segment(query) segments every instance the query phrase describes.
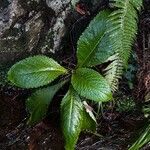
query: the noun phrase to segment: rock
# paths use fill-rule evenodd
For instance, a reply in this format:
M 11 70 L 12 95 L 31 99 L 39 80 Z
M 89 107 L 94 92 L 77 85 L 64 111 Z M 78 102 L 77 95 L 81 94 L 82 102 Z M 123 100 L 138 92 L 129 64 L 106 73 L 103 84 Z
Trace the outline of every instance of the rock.
M 69 0 L 59 1 L 46 0 L 46 2 L 39 0 L 13 0 L 9 3 L 7 0 L 7 6 L 1 8 L 0 15 L 0 56 L 1 60 L 0 65 L 9 64 L 14 61 L 21 59 L 28 55 L 37 54 L 44 54 L 48 52 L 52 52 L 54 53 L 59 50 L 60 46 L 61 40 L 65 33 L 65 26 L 64 22 L 71 8 Z
M 43 27 L 44 27 L 44 22 L 42 20 L 42 15 L 39 11 L 36 15 L 25 23 L 25 27 L 26 41 L 27 43 L 26 48 L 29 52 L 33 52 L 31 51 L 35 48 L 33 47 L 36 47 L 39 41 L 41 32 Z
M 12 66 L 15 62 L 31 55 L 40 54 L 46 54 L 51 55 L 51 53 L 54 53 L 62 48 L 61 43 L 62 39 L 66 32 L 65 20 L 70 12 L 71 9 L 70 0 L 57 1 L 47 0 L 46 1 L 40 0 L 4 0 L 0 2 L 0 80 L 0 84 L 2 83 L 3 77 L 1 76 L 1 72 L 5 72 L 4 70 Z
M 48 34 L 46 36 L 45 40 L 41 49 L 42 49 L 42 52 L 44 52 L 48 50 L 54 53 L 60 49 L 61 47 L 61 43 L 62 39 L 64 36 L 66 32 L 66 28 L 65 21 L 67 18 L 71 10 L 70 0 L 66 0 L 62 1 L 58 0 L 46 0 L 46 2 L 49 8 L 51 8 L 55 13 L 55 17 L 51 19 L 53 23 L 51 25 L 50 29 L 48 30 Z

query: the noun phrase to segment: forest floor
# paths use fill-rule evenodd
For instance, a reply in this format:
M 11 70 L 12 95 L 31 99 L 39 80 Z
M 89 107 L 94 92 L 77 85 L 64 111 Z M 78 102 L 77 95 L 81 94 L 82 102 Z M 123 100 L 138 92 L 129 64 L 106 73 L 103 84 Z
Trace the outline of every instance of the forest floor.
M 1 122 L 0 127 L 0 149 L 4 150 L 6 149 L 17 150 L 21 150 L 19 149 L 25 150 L 28 148 L 31 150 L 46 150 L 50 149 L 55 150 L 63 150 L 64 142 L 60 130 L 59 121 L 59 117 L 58 104 L 54 103 L 50 109 L 50 113 L 46 119 L 32 128 L 26 127 L 26 119 L 27 115 L 26 110 L 24 105 L 26 97 L 29 94 L 25 91 L 18 90 L 14 90 L 6 88 L 5 92 L 3 87 L 3 93 L 1 93 L 0 104 L 1 110 L 0 108 L 1 119 L 0 117 Z M 103 111 L 103 115 L 99 117 L 98 122 L 99 126 L 97 128 L 97 135 L 92 133 L 82 133 L 78 142 L 76 149 L 79 150 L 95 150 L 99 149 L 118 150 L 125 150 L 132 143 L 134 138 L 136 137 L 138 132 L 143 126 L 146 122 L 142 113 L 135 108 L 133 110 L 126 112 L 120 112 L 115 110 L 115 108 L 111 108 Z

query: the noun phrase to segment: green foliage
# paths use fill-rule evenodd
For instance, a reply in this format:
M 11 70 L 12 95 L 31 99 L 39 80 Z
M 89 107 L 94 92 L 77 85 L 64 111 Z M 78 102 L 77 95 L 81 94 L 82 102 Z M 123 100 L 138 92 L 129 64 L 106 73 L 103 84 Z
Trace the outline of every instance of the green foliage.
M 140 135 L 136 141 L 132 145 L 128 150 L 138 150 L 142 148 L 142 147 L 150 142 L 150 120 L 148 119 L 148 125 L 144 126 L 142 130 L 139 135 Z M 149 118 L 150 114 L 150 104 L 148 104 L 143 107 L 143 112 L 145 117 L 148 118 Z
M 140 11 L 142 6 L 143 6 L 143 0 L 130 0 L 130 3 L 134 4 L 132 5 L 136 7 L 135 8 L 139 11 Z
M 113 54 L 112 48 L 111 50 L 110 42 L 108 36 L 108 34 L 105 34 L 106 30 L 107 30 L 106 23 L 110 14 L 110 11 L 108 10 L 104 10 L 106 11 L 101 11 L 91 22 L 90 24 L 81 36 L 78 41 L 77 51 L 78 65 L 80 67 L 85 67 L 94 66 L 105 62 L 107 58 Z
M 146 118 L 150 117 L 150 104 L 143 106 L 143 111 L 144 115 Z
M 128 150 L 138 150 L 142 148 L 142 147 L 150 142 L 150 119 L 149 121 L 150 117 L 149 119 L 150 115 L 150 104 L 145 104 L 147 105 L 143 106 L 143 112 L 145 117 L 148 118 L 148 125 L 145 125 L 142 130 L 139 134 L 139 137 L 137 139 Z
M 49 105 L 51 102 L 53 98 L 56 93 L 65 83 L 66 82 L 62 82 L 60 83 L 59 83 L 55 85 L 45 88 L 38 90 L 29 97 L 26 102 L 26 106 L 30 114 L 30 117 L 28 121 L 28 124 L 33 125 L 34 125 L 43 119 L 44 119 L 47 113 Z
M 70 89 L 63 99 L 61 105 L 61 109 L 62 127 L 63 132 L 66 142 L 66 150 L 73 150 L 78 139 L 78 137 L 80 133 L 82 128 L 83 116 L 83 105 L 79 96 L 73 89 Z
M 145 96 L 145 102 L 150 102 L 150 90 Z
M 33 56 L 35 57 L 30 57 L 19 62 L 14 65 L 13 66 L 9 71 L 8 74 L 8 79 L 14 84 L 19 87 L 26 88 L 36 88 L 47 84 L 51 82 L 59 76 L 67 73 L 67 70 L 61 66 L 56 62 L 52 59 L 45 56 Z
M 117 55 L 118 53 L 118 58 L 114 60 L 116 62 L 111 62 L 115 64 L 110 64 L 107 70 L 109 71 L 107 73 L 106 71 L 107 78 L 110 83 L 111 87 L 112 87 L 112 91 L 114 91 L 117 89 L 118 81 L 120 78 L 123 72 L 124 67 L 127 67 L 129 56 L 130 58 L 130 54 L 132 46 L 132 45 L 136 36 L 137 30 L 137 23 L 138 19 L 137 8 L 139 11 L 142 6 L 142 0 L 123 0 L 125 1 L 119 0 L 113 0 L 112 2 L 112 6 L 116 8 L 116 10 L 112 12 L 109 16 L 109 18 L 107 24 L 108 28 L 107 33 L 108 33 L 112 50 Z M 110 75 L 111 73 L 112 75 L 112 76 Z
M 78 137 L 81 131 L 85 130 L 89 130 L 95 132 L 96 128 L 96 123 L 90 116 L 86 111 L 81 100 L 81 99 L 76 91 L 72 88 L 70 88 L 68 92 L 64 97 L 61 104 L 61 110 L 62 128 L 63 132 L 66 142 L 66 147 L 65 145 L 66 150 L 73 150 L 78 139 Z
M 121 60 L 123 61 L 124 65 L 125 66 L 126 66 L 130 55 L 131 48 L 137 32 L 137 23 L 138 17 L 136 8 L 137 4 L 135 5 L 134 6 L 133 0 L 123 0 L 125 1 L 119 0 L 114 0 L 112 1 L 116 3 L 111 4 L 118 9 L 110 14 L 108 22 L 109 24 L 110 22 L 111 26 L 107 32 L 109 33 L 109 37 L 111 40 L 113 44 L 111 45 L 113 50 L 114 51 L 119 54 Z
M 83 105 L 82 98 L 98 102 L 106 102 L 112 99 L 112 93 L 116 90 L 118 85 L 118 81 L 121 77 L 124 68 L 127 64 L 132 45 L 135 38 L 136 33 L 137 29 L 137 21 L 138 17 L 136 9 L 140 10 L 142 4 L 142 0 L 124 0 L 126 1 L 118 0 L 113 0 L 112 6 L 117 8 L 112 12 L 108 10 L 102 11 L 92 20 L 89 26 L 81 36 L 78 42 L 77 47 L 77 66 L 74 70 L 68 71 L 51 58 L 44 56 L 38 56 L 30 57 L 19 62 L 12 66 L 8 73 L 8 79 L 15 85 L 19 87 L 26 88 L 35 88 L 43 86 L 51 83 L 52 86 L 39 90 L 32 94 L 30 98 L 29 97 L 26 103 L 30 114 L 30 117 L 28 123 L 32 125 L 41 121 L 46 116 L 50 102 L 52 101 L 53 97 L 63 84 L 70 80 L 71 84 L 69 90 L 62 100 L 61 105 L 61 121 L 62 129 L 65 140 L 65 150 L 73 150 L 78 139 L 80 132 L 84 130 L 90 130 L 95 132 L 96 128 L 96 122 L 93 115 L 91 110 L 88 110 L 87 106 Z M 104 77 L 98 72 L 90 68 L 103 63 L 108 63 L 108 66 L 104 70 Z M 64 78 L 67 80 L 62 83 L 54 85 L 51 82 L 61 75 L 63 75 L 67 74 L 69 75 Z M 61 76 L 61 80 L 65 79 Z M 71 1 L 76 3 L 78 1 Z
M 108 101 L 112 99 L 112 95 L 111 90 L 107 82 L 104 77 L 103 77 L 97 72 L 91 69 L 84 68 L 80 68 L 75 71 L 74 72 L 72 76 L 71 82 L 75 90 L 82 96 L 88 99 L 99 102 L 103 102 Z
M 83 113 L 83 117 L 82 128 L 83 132 L 85 130 L 87 130 L 95 132 L 96 130 L 96 120 L 92 118 L 93 117 L 94 115 L 92 114 L 93 116 L 92 117 L 90 115 L 89 112 L 88 113 L 84 108 Z M 91 113 L 93 112 L 90 112 Z
M 122 67 L 123 68 L 122 62 L 119 57 L 118 53 L 116 54 L 111 56 L 105 61 L 112 62 L 104 69 L 105 73 L 105 77 L 111 88 L 112 92 L 116 91 L 118 88 L 118 81 L 121 77 L 123 71 Z
M 116 110 L 120 112 L 125 112 L 132 111 L 135 107 L 135 103 L 132 98 L 129 97 L 125 99 L 121 99 L 116 102 L 117 103 L 117 107 Z
M 150 142 L 150 124 L 145 128 L 144 126 L 144 129 L 141 135 L 138 139 L 128 150 L 138 150 L 144 146 L 146 144 Z

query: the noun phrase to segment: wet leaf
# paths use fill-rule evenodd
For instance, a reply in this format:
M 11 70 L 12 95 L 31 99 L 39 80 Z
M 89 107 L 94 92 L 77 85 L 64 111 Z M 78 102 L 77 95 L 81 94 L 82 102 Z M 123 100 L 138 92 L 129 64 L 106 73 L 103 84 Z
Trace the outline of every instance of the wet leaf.
M 30 117 L 28 121 L 28 124 L 33 125 L 34 125 L 39 122 L 43 120 L 41 119 L 44 119 L 47 113 L 49 105 L 51 102 L 53 98 L 56 93 L 62 86 L 65 82 L 64 82 L 57 84 L 53 86 L 48 87 L 40 90 L 38 90 L 29 97 L 26 102 L 26 106 L 30 114 Z
M 108 101 L 112 99 L 112 95 L 111 90 L 108 83 L 107 82 L 104 77 L 97 72 L 91 69 L 84 68 L 80 68 L 76 70 L 75 71 L 72 76 L 71 82 L 75 90 L 82 96 L 90 100 L 91 100 L 99 102 L 103 102 Z
M 30 57 L 23 60 L 22 60 L 11 67 L 11 68 L 8 73 L 8 79 L 15 85 L 19 87 L 26 88 L 34 88 L 42 86 L 47 84 L 51 82 L 59 76 L 63 74 L 67 73 L 67 70 L 61 66 L 55 61 L 51 58 L 49 58 L 45 56 L 40 56 L 40 55 L 38 56 Z
M 77 142 L 78 138 L 82 128 L 83 110 L 83 106 L 81 100 L 79 96 L 74 89 L 70 88 L 68 92 L 63 99 L 61 105 L 61 113 L 62 127 L 63 133 L 65 140 L 65 149 L 68 150 L 74 150 L 76 142 Z
M 111 47 L 109 39 L 108 34 L 105 34 L 107 27 L 106 23 L 107 23 L 108 16 L 110 13 L 110 11 L 106 10 L 102 11 L 91 21 L 91 22 L 87 28 L 83 33 L 79 39 L 78 42 L 77 48 L 77 52 L 78 66 L 81 67 L 94 66 L 105 62 L 106 59 L 113 54 L 113 50 L 112 52 Z

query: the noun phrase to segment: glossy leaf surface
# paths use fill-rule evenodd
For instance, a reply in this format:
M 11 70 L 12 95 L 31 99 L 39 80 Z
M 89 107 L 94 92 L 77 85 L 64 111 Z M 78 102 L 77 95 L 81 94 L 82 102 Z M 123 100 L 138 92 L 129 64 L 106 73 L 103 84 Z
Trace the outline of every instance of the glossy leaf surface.
M 106 28 L 107 30 L 107 25 L 106 25 L 109 14 L 110 16 L 110 11 L 107 10 L 101 11 L 91 22 L 87 28 L 83 33 L 79 39 L 78 41 L 77 50 L 78 67 L 92 66 L 100 64 L 104 62 L 109 56 L 113 54 L 113 52 L 111 49 L 110 40 L 109 42 L 108 34 L 105 34 Z
M 26 106 L 28 111 L 29 111 L 30 115 L 30 117 L 28 121 L 28 124 L 33 125 L 41 121 L 43 120 L 41 119 L 44 119 L 47 113 L 49 105 L 51 102 L 53 98 L 56 93 L 62 86 L 65 82 L 63 82 L 58 84 L 57 84 L 53 86 L 41 89 L 42 90 L 38 90 L 29 97 L 26 102 Z
M 76 142 L 77 142 L 78 138 L 82 128 L 83 114 L 83 105 L 79 96 L 76 91 L 74 91 L 71 87 L 70 89 L 63 99 L 61 105 L 61 113 L 62 127 L 63 133 L 65 140 L 65 149 L 68 150 L 74 150 Z
M 38 56 L 30 57 L 23 60 L 19 62 L 12 66 L 8 73 L 8 79 L 14 84 L 19 87 L 26 88 L 34 88 L 42 86 L 47 84 L 51 82 L 59 76 L 63 74 L 67 73 L 67 70 L 61 66 L 55 61 L 51 58 L 49 58 L 45 56 L 40 56 L 40 55 Z
M 80 68 L 76 70 L 75 70 L 72 76 L 71 82 L 75 90 L 82 96 L 90 100 L 91 100 L 99 102 L 103 102 L 108 101 L 112 99 L 112 95 L 111 90 L 107 82 L 104 77 L 97 72 L 91 69 L 84 68 Z

